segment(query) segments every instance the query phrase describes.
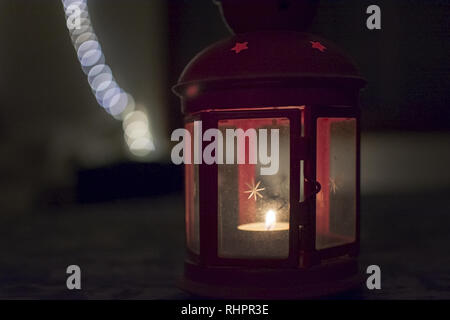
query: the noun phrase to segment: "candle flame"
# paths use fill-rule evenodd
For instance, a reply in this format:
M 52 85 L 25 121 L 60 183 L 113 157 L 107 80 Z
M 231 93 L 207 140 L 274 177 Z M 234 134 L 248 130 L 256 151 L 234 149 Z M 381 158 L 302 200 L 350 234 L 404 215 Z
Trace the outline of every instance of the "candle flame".
M 265 219 L 265 226 L 266 230 L 272 230 L 276 223 L 276 213 L 272 210 L 268 210 L 270 211 L 267 211 Z

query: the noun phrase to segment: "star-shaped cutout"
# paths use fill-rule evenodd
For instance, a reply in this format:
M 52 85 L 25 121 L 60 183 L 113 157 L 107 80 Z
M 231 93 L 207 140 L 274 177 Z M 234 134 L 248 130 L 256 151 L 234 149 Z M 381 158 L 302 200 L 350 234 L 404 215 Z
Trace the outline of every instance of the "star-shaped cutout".
M 259 188 L 261 181 L 259 181 L 255 186 L 255 182 L 253 181 L 252 180 L 252 185 L 246 183 L 247 187 L 248 185 L 249 190 L 245 191 L 244 192 L 244 193 L 248 193 L 250 194 L 248 198 L 250 200 L 253 196 L 255 201 L 256 201 L 258 196 L 262 198 L 263 198 L 263 195 L 258 191 L 262 191 L 266 189 L 264 188 Z
M 248 42 L 239 43 L 241 42 L 236 42 L 235 46 L 231 49 L 231 51 L 235 51 L 236 54 L 240 53 L 241 51 L 249 49 L 248 48 Z
M 335 195 L 336 193 L 336 192 L 339 188 L 339 187 L 337 183 L 335 178 L 331 178 L 329 179 L 330 181 L 329 180 L 330 191 L 332 191 Z
M 319 42 L 314 41 L 310 41 L 311 45 L 312 43 L 312 48 L 314 49 L 318 49 L 319 51 L 324 52 L 327 48 L 324 46 Z

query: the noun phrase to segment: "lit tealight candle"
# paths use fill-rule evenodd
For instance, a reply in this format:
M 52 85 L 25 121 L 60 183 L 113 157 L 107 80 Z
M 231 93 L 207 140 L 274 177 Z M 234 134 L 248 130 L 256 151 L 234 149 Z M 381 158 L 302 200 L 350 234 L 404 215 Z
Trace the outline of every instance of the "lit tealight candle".
M 265 220 L 265 224 L 266 230 L 272 230 L 276 223 L 276 215 L 274 211 L 273 210 L 269 210 L 266 214 Z
M 289 230 L 289 223 L 285 222 L 277 222 L 276 219 L 276 214 L 274 210 L 268 210 L 265 217 L 265 222 L 259 222 L 240 225 L 238 227 L 239 230 L 248 231 L 252 231 L 256 232 L 261 231 L 282 231 Z

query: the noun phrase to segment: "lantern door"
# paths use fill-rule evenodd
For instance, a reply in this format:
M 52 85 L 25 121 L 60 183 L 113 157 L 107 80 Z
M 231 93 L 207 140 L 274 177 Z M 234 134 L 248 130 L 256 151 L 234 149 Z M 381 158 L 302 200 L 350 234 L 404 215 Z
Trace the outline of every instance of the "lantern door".
M 321 189 L 315 194 L 315 223 L 314 248 L 318 258 L 325 258 L 354 252 L 358 250 L 359 229 L 359 131 L 356 111 L 352 108 L 338 107 L 315 107 L 315 112 L 313 119 L 315 138 L 315 178 Z
M 208 264 L 225 265 L 298 266 L 300 251 L 299 230 L 298 226 L 300 219 L 301 201 L 303 189 L 303 171 L 306 160 L 306 148 L 302 136 L 302 107 L 265 109 L 265 110 L 213 111 L 201 115 L 204 133 L 213 128 L 218 128 L 223 138 L 223 154 L 219 157 L 223 164 L 200 165 L 200 254 Z M 237 134 L 234 138 L 234 143 L 227 146 L 227 141 L 239 129 L 244 135 L 244 140 L 240 142 Z M 211 142 L 203 141 L 204 150 Z

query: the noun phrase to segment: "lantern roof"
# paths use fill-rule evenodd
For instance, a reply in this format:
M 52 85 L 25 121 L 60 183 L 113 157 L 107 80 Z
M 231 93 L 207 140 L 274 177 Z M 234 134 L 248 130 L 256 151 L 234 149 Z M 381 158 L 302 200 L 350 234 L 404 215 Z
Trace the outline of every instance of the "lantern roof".
M 200 92 L 224 88 L 228 89 L 243 87 L 270 87 L 279 85 L 284 86 L 325 88 L 330 87 L 344 87 L 359 90 L 364 86 L 365 82 L 354 63 L 335 45 L 329 41 L 311 34 L 292 31 L 258 31 L 238 34 L 216 43 L 205 49 L 195 56 L 183 71 L 174 90 L 179 95 L 186 98 L 200 94 Z

